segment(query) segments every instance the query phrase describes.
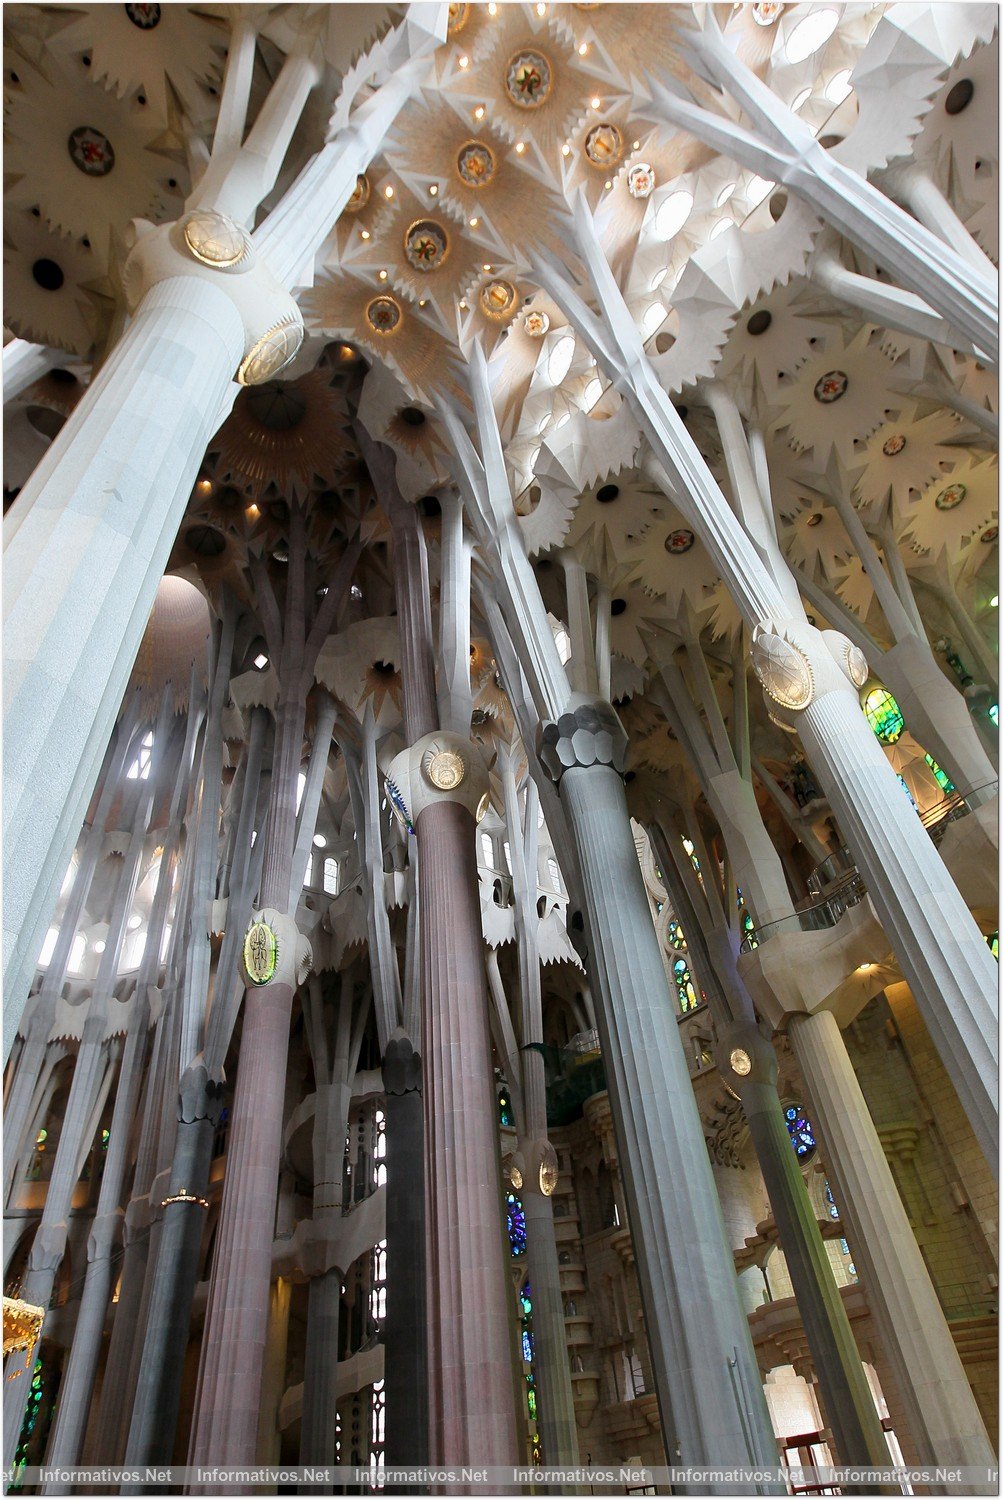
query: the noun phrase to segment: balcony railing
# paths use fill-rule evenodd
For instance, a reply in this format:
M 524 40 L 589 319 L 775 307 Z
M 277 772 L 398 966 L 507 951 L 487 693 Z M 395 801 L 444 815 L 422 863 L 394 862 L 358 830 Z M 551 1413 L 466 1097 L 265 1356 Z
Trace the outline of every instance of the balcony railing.
M 859 903 L 866 894 L 866 886 L 848 850 L 844 846 L 817 866 L 808 877 L 807 884 L 815 899 L 794 912 L 771 923 L 752 929 L 743 940 L 740 951 L 748 953 L 772 937 L 782 933 L 824 930 L 834 927 L 847 910 Z M 918 815 L 934 843 L 939 845 L 951 823 L 963 817 L 998 793 L 998 782 L 994 781 L 963 792 L 955 791 Z

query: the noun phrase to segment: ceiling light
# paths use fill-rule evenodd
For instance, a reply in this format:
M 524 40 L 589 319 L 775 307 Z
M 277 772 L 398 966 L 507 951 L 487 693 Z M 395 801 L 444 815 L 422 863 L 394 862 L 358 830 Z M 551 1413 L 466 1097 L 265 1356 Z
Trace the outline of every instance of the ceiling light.
M 518 155 L 524 153 L 525 149 L 525 142 L 520 141 L 516 143 L 515 149 Z
M 263 653 L 259 653 L 254 659 L 254 666 L 262 671 L 268 664 L 269 659 L 267 655 Z
M 547 9 L 547 5 L 541 0 L 536 6 L 536 11 L 538 16 L 543 17 L 546 13 Z
M 566 157 L 570 155 L 571 149 L 570 145 L 566 143 L 562 148 L 562 154 Z
M 485 114 L 485 107 L 481 105 L 474 109 L 474 118 L 477 120 L 482 120 Z
M 392 185 L 387 185 L 384 190 L 385 195 L 387 199 L 392 199 L 394 195 L 394 189 Z
M 469 219 L 469 227 L 474 228 L 478 227 L 479 220 L 476 216 Z
M 589 49 L 587 42 L 584 42 L 579 45 L 578 49 L 579 55 L 584 56 L 586 55 Z
M 465 311 L 467 310 L 468 306 L 467 302 L 464 300 L 459 303 L 460 310 Z
M 252 503 L 247 507 L 246 512 L 247 516 L 253 520 L 257 518 L 260 513 L 258 507 Z
M 483 264 L 481 269 L 485 272 L 491 272 L 492 268 L 490 264 Z
M 384 269 L 379 272 L 379 279 L 384 282 L 388 277 L 388 272 Z
M 469 67 L 469 56 L 464 55 L 459 58 L 459 66 L 461 69 L 465 69 Z
M 213 489 L 211 480 L 204 478 L 197 482 L 196 488 L 201 495 L 207 495 L 211 493 Z
M 605 185 L 605 190 L 610 190 L 612 187 L 612 180 L 606 180 Z
M 998 595 L 994 595 L 990 600 L 990 608 L 998 608 L 999 601 L 998 599 Z
M 488 6 L 488 11 L 489 15 L 493 16 L 497 14 L 497 4 L 492 0 L 491 1 Z
M 327 841 L 325 836 L 321 834 L 315 834 L 313 838 L 313 846 L 317 848 L 325 848 Z
M 427 304 L 427 299 L 419 299 L 419 308 L 424 308 Z
M 635 140 L 632 144 L 632 149 L 637 150 L 640 148 L 640 140 Z
M 601 109 L 602 103 L 601 99 L 594 96 L 590 102 L 592 110 L 598 111 Z
M 368 241 L 371 237 L 370 233 L 367 229 L 363 229 L 361 232 L 362 239 Z
M 438 184 L 432 184 L 429 188 L 429 192 L 430 196 L 436 196 L 438 192 Z

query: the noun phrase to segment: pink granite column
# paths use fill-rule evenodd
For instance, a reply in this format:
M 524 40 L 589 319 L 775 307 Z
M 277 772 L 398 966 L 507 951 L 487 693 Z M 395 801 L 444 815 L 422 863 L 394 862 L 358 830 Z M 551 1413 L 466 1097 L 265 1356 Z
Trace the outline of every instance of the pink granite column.
M 433 1230 L 429 1237 L 429 1320 L 431 1419 L 430 1463 L 439 1464 L 507 1465 L 518 1460 L 509 1318 L 510 1284 L 501 1227 L 501 1184 L 479 899 L 475 858 L 475 823 L 467 809 L 443 800 L 426 807 L 416 819 L 419 864 L 426 1157 Z

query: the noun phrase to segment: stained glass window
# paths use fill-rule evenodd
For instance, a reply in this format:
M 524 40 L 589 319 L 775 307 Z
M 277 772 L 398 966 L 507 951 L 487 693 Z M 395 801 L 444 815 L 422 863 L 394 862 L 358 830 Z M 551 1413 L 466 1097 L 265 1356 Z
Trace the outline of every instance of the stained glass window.
M 988 935 L 986 939 L 987 943 L 990 948 L 993 955 L 998 961 L 998 930 Z
M 925 761 L 942 790 L 949 794 L 955 791 L 955 787 L 948 776 L 939 766 L 928 752 L 925 756 Z
M 680 924 L 674 919 L 669 922 L 667 932 L 669 944 L 675 949 L 683 952 L 687 951 L 687 944 Z
M 525 1218 L 521 1201 L 514 1193 L 508 1192 L 506 1197 L 507 1227 L 512 1256 L 523 1256 L 526 1251 L 526 1231 Z
M 916 807 L 916 802 L 908 783 L 900 772 L 897 777 L 898 780 L 913 807 Z
M 824 1185 L 824 1194 L 829 1217 L 833 1219 L 838 1219 L 841 1215 L 839 1209 L 835 1202 L 830 1183 L 826 1178 Z
M 785 1121 L 792 1144 L 800 1162 L 805 1163 L 815 1155 L 816 1143 L 812 1126 L 801 1106 L 796 1104 L 791 1104 L 784 1107 Z
M 895 743 L 900 737 L 904 729 L 904 719 L 896 701 L 890 692 L 884 687 L 874 687 L 866 695 L 863 701 L 863 710 L 868 721 L 877 737 L 883 744 L 890 745 Z
M 674 960 L 672 967 L 673 977 L 675 982 L 680 1009 L 684 1013 L 696 1009 L 700 1002 L 694 987 L 688 966 L 684 958 L 680 957 Z
M 507 1091 L 501 1090 L 498 1095 L 499 1121 L 501 1126 L 510 1127 L 514 1126 L 514 1118 L 511 1101 Z
M 988 711 L 988 716 L 996 727 L 998 727 L 998 722 L 999 708 L 998 703 L 991 705 Z

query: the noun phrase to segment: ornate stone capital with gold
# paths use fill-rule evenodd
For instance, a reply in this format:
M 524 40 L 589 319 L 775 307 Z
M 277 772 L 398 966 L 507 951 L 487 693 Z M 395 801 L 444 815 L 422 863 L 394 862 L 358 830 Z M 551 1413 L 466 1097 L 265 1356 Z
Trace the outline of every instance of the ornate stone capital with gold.
M 395 757 L 386 771 L 386 787 L 395 812 L 409 832 L 415 831 L 419 815 L 424 808 L 435 802 L 452 801 L 465 806 L 478 821 L 485 811 L 488 788 L 487 770 L 480 747 L 449 731 L 438 731 L 424 737 Z
M 307 938 L 300 933 L 292 916 L 268 908 L 253 913 L 244 935 L 239 966 L 242 979 L 249 989 L 259 988 L 267 984 L 286 984 L 294 990 L 304 983 L 311 970 L 313 962 L 312 948 Z
M 133 242 L 123 270 L 123 284 L 128 311 L 135 312 L 148 290 L 166 280 L 187 277 L 211 282 L 229 298 L 241 319 L 244 331 L 244 352 L 233 378 L 243 385 L 256 385 L 273 378 L 296 354 L 304 338 L 303 320 L 295 300 L 285 291 L 256 252 L 249 234 L 242 226 L 215 210 L 203 209 L 186 215 L 172 224 L 156 226 L 143 219 L 134 219 L 129 230 Z
M 754 629 L 750 654 L 753 670 L 763 687 L 767 710 L 772 721 L 790 732 L 796 732 L 796 717 L 819 697 L 836 690 L 858 689 L 866 682 L 869 671 L 866 657 L 844 634 L 834 630 L 819 630 L 805 621 L 791 620 L 775 621 L 769 620 Z

